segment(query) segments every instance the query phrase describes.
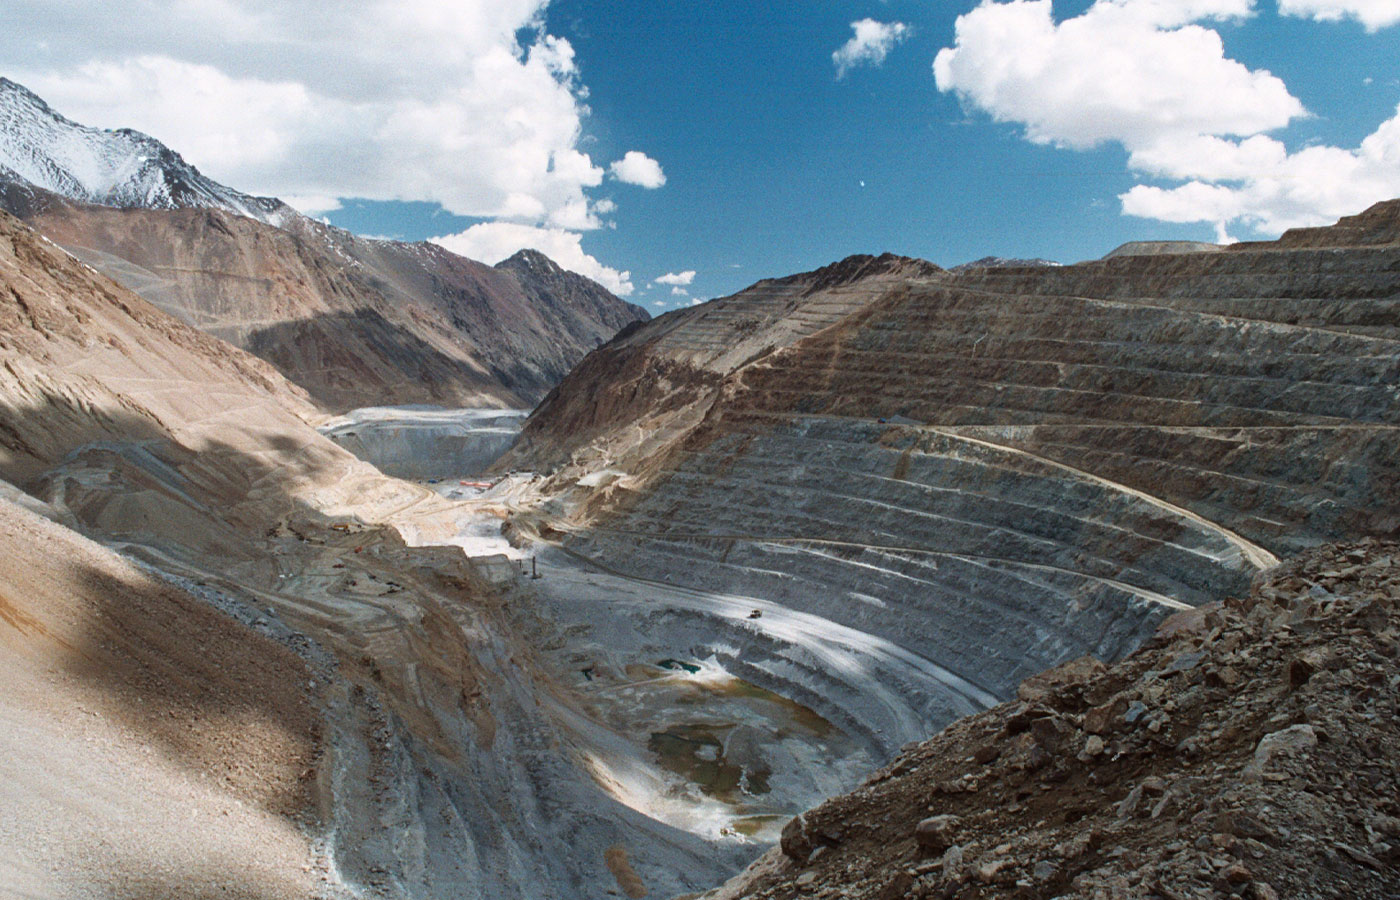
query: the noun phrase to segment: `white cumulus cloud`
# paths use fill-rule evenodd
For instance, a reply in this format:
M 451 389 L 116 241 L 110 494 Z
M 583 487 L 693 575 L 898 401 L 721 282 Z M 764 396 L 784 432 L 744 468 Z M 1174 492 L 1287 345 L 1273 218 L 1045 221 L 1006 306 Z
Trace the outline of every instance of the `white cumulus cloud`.
M 1174 222 L 1244 223 L 1268 234 L 1294 227 L 1327 224 L 1344 215 L 1353 214 L 1382 199 L 1400 196 L 1400 109 L 1354 149 L 1323 145 L 1309 146 L 1291 154 L 1281 142 L 1260 135 L 1243 141 L 1205 139 L 1191 152 L 1203 154 L 1185 166 L 1175 159 L 1163 172 L 1187 182 L 1174 187 L 1139 185 L 1120 196 L 1125 214 Z
M 600 185 L 604 172 L 578 147 L 586 111 L 571 44 L 536 29 L 522 44 L 522 29 L 537 28 L 546 0 L 470 0 L 444 5 L 422 0 L 354 0 L 312 16 L 295 0 L 143 0 L 141 15 L 109 2 L 70 0 L 63 16 L 53 15 L 46 0 L 12 0 L 10 24 L 0 38 L 0 63 L 66 115 L 91 125 L 138 128 L 172 146 L 213 177 L 244 190 L 280 195 L 438 201 L 455 214 L 545 221 L 584 201 L 586 189 Z M 36 56 L 29 45 L 47 39 L 52 52 Z
M 933 67 L 939 90 L 956 93 L 966 105 L 988 112 L 997 121 L 1021 124 L 1031 142 L 1083 149 L 1109 141 L 1121 142 L 1131 150 L 1192 135 L 1251 135 L 1285 125 L 1305 111 L 1281 80 L 1266 71 L 1254 71 L 1225 56 L 1219 33 L 1190 22 L 1194 19 L 1248 15 L 1251 0 L 1100 0 L 1081 15 L 1056 24 L 1050 0 L 1013 0 L 1007 3 L 985 2 L 956 21 L 956 45 L 939 51 Z
M 1279 0 L 1279 10 L 1281 14 L 1315 19 L 1321 21 L 1338 21 L 1350 18 L 1358 21 L 1370 32 L 1400 23 L 1400 0 Z
M 475 225 L 458 234 L 434 238 L 433 242 L 457 254 L 492 264 L 507 258 L 522 249 L 532 249 L 540 251 L 564 268 L 595 280 L 619 296 L 628 296 L 635 291 L 630 274 L 604 265 L 582 249 L 581 234 L 557 228 L 544 228 L 509 222 L 489 222 Z
M 876 66 L 882 65 L 892 48 L 909 35 L 910 27 L 902 22 L 884 23 L 868 18 L 851 23 L 854 36 L 831 55 L 837 70 L 837 78 L 843 78 L 851 68 L 864 64 Z
M 621 160 L 613 162 L 610 168 L 612 174 L 619 181 L 649 189 L 656 189 L 665 185 L 666 177 L 661 166 L 657 161 L 638 151 L 628 151 Z
M 453 213 L 538 227 L 548 232 L 596 229 L 613 205 L 589 198 L 607 173 L 583 148 L 583 124 L 589 112 L 572 45 L 544 28 L 545 0 L 349 0 L 320 8 L 300 0 L 136 0 L 132 5 L 88 0 L 5 0 L 5 27 L 0 30 L 0 70 L 36 91 L 63 114 L 91 126 L 136 128 L 164 141 L 209 175 L 242 190 L 291 198 L 322 213 L 344 198 L 438 202 Z
M 994 120 L 1021 125 L 1029 141 L 1078 150 L 1115 142 L 1127 150 L 1129 169 L 1155 184 L 1140 184 L 1120 196 L 1125 214 L 1168 221 L 1212 223 L 1223 236 L 1232 222 L 1266 233 L 1328 222 L 1400 192 L 1400 116 L 1385 123 L 1355 149 L 1315 145 L 1294 152 L 1270 134 L 1308 113 L 1280 78 L 1226 57 L 1220 35 L 1200 22 L 1251 16 L 1255 0 L 1098 0 L 1082 14 L 1056 23 L 1050 0 L 986 1 L 957 20 L 955 45 L 939 52 L 933 68 L 939 90 L 956 93 L 965 106 L 988 113 Z M 1360 6 L 1348 0 L 1284 0 L 1284 7 Z
M 677 273 L 667 273 L 655 279 L 653 283 L 661 285 L 684 286 L 688 286 L 692 284 L 697 274 L 695 270 L 689 270 Z

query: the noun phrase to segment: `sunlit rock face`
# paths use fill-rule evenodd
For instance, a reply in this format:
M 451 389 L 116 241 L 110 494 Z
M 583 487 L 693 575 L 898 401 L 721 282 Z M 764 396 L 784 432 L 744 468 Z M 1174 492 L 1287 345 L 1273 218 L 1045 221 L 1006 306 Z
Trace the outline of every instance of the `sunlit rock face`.
M 1085 652 L 1113 659 L 1132 649 L 1171 610 L 1246 590 L 1253 575 L 1280 555 L 1336 538 L 1393 533 L 1400 525 L 1400 302 L 1400 205 L 1392 201 L 1339 225 L 1213 252 L 1130 255 L 1060 268 L 1006 266 L 947 273 L 913 260 L 859 258 L 660 318 L 590 355 L 533 416 L 506 465 L 553 468 L 556 491 L 579 500 L 565 546 L 624 571 L 715 591 L 765 598 L 889 641 L 989 694 L 1005 698 L 1025 676 Z M 958 690 L 923 684 L 920 710 L 930 728 L 956 716 Z M 622 473 L 602 489 L 579 488 L 584 473 L 605 468 Z

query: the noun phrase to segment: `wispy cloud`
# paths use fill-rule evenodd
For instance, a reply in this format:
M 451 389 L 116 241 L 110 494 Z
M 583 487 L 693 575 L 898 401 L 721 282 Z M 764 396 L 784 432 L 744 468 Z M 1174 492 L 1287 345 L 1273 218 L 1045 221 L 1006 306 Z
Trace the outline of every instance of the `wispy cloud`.
M 1339 21 L 1345 19 L 1353 19 L 1360 22 L 1370 33 L 1400 23 L 1400 0 L 1279 0 L 1279 13 L 1286 15 L 1311 18 L 1321 21 Z
M 902 22 L 884 23 L 868 18 L 851 23 L 853 37 L 831 55 L 836 68 L 838 79 L 844 78 L 851 69 L 861 65 L 879 66 L 883 63 L 892 49 L 909 35 L 911 28 Z

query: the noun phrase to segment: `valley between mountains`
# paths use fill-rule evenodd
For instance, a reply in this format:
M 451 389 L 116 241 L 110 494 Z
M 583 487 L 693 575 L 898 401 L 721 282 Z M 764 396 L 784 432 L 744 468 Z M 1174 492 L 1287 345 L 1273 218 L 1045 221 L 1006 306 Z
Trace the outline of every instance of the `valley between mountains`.
M 953 272 L 903 256 L 858 256 L 654 319 L 532 251 L 490 268 L 431 246 L 365 241 L 205 180 L 175 156 L 123 183 L 83 183 L 36 135 L 82 135 L 102 160 L 139 134 L 83 130 L 10 81 L 0 84 L 10 121 L 0 242 L 0 498 L 0 897 L 145 898 L 1015 897 L 1394 896 L 1400 889 L 1396 540 L 1400 510 L 1400 200 L 1265 244 L 1132 246 L 1068 267 L 994 259 Z

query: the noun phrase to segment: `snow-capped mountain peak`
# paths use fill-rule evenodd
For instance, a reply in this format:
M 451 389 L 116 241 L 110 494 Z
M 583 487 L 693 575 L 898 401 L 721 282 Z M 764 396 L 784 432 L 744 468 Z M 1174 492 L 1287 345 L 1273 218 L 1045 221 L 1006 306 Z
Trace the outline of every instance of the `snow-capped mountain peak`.
M 105 130 L 83 126 L 64 117 L 24 86 L 0 77 L 0 179 L 17 180 L 76 201 L 123 208 L 169 209 L 184 208 L 215 208 L 280 226 L 296 214 L 278 199 L 249 196 L 208 179 L 174 151 L 152 137 L 131 129 Z

